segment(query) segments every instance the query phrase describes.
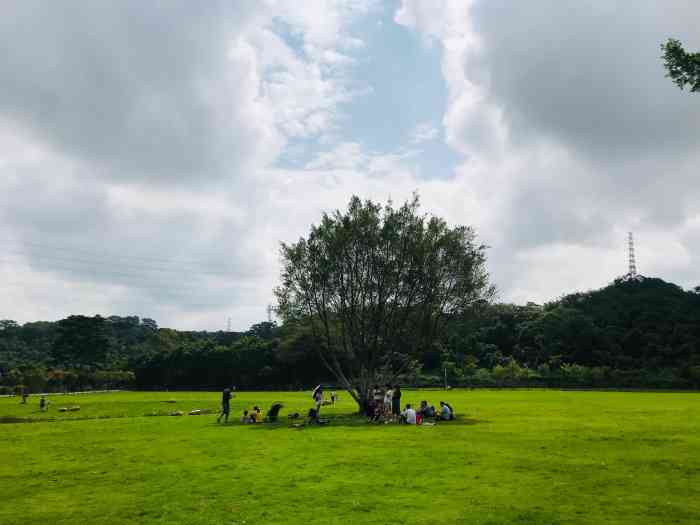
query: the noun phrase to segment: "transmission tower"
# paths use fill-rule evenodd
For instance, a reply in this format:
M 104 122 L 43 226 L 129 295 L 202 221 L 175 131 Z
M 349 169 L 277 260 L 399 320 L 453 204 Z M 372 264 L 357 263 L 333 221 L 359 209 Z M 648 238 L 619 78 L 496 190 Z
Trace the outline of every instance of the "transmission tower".
M 629 265 L 628 274 L 630 278 L 636 278 L 637 274 L 636 261 L 635 257 L 634 246 L 633 233 L 629 231 L 628 236 L 628 245 Z
M 271 323 L 272 321 L 272 315 L 274 311 L 274 309 L 272 305 L 270 304 L 268 304 L 267 308 L 268 322 Z

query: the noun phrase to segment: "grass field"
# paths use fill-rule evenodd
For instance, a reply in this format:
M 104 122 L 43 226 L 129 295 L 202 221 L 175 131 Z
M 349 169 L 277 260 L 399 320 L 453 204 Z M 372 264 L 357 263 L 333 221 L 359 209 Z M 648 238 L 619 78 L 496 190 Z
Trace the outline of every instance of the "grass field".
M 335 408 L 324 409 L 333 422 L 325 427 L 287 428 L 285 417 L 280 425 L 216 425 L 215 415 L 172 417 L 163 415 L 174 410 L 218 409 L 219 393 L 116 393 L 50 397 L 50 411 L 41 414 L 36 397 L 23 406 L 17 398 L 0 398 L 0 524 L 122 524 L 126 523 L 199 524 L 502 524 L 700 523 L 700 394 L 531 391 L 457 391 L 405 391 L 403 402 L 449 400 L 460 416 L 458 421 L 433 426 L 367 425 L 351 415 L 355 408 L 346 393 Z M 310 393 L 242 393 L 232 401 L 232 419 L 246 407 L 280 400 L 286 404 L 282 415 L 310 407 Z M 59 406 L 81 405 L 80 412 L 58 413 Z

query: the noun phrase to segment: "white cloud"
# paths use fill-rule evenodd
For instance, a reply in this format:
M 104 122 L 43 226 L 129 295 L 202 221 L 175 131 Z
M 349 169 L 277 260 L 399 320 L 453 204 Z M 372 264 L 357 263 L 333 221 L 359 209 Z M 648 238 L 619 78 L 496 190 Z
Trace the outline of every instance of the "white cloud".
M 649 3 L 620 15 L 604 1 L 587 3 L 573 19 L 564 9 L 465 1 L 402 2 L 394 19 L 440 49 L 446 93 L 445 112 L 404 131 L 407 143 L 388 151 L 376 146 L 370 136 L 353 136 L 345 104 L 374 89 L 356 77 L 358 63 L 374 52 L 355 30 L 359 19 L 376 32 L 375 2 L 322 0 L 303 3 L 271 0 L 205 8 L 184 3 L 158 7 L 137 2 L 98 7 L 82 6 L 77 13 L 32 2 L 16 4 L 0 24 L 1 77 L 12 80 L 0 92 L 0 236 L 18 252 L 0 265 L 7 293 L 0 295 L 0 311 L 19 320 L 53 319 L 72 313 L 139 314 L 182 328 L 219 328 L 230 315 L 239 329 L 263 318 L 279 271 L 278 241 L 296 241 L 326 211 L 345 207 L 351 194 L 400 203 L 418 189 L 425 209 L 458 224 L 473 224 L 491 250 L 489 263 L 504 299 L 542 301 L 574 289 L 601 286 L 625 271 L 624 239 L 628 228 L 637 234 L 640 272 L 690 285 L 698 284 L 700 224 L 696 167 L 700 161 L 697 103 L 690 94 L 678 92 L 664 77 L 658 59 L 659 33 L 677 34 L 695 48 L 690 11 L 674 0 L 667 10 Z M 417 166 L 422 142 L 441 139 L 464 158 L 449 179 L 419 177 Z M 325 148 L 300 169 L 274 169 L 278 157 L 300 143 Z M 591 24 L 588 8 L 606 23 Z M 621 53 L 601 53 L 600 41 Z M 80 254 L 101 264 L 78 263 Z M 178 271 L 156 271 L 164 265 Z M 159 31 L 168 20 L 168 34 Z
M 492 248 L 490 264 L 505 299 L 540 301 L 577 288 L 600 287 L 625 271 L 624 235 L 627 229 L 635 230 L 642 244 L 639 252 L 660 253 L 664 256 L 642 257 L 641 272 L 674 280 L 689 286 L 700 279 L 692 265 L 697 259 L 696 247 L 687 242 L 690 216 L 696 215 L 700 188 L 694 182 L 693 168 L 700 160 L 700 107 L 686 94 L 679 93 L 663 75 L 657 46 L 670 35 L 681 36 L 691 47 L 699 45 L 691 22 L 700 12 L 679 0 L 668 5 L 636 4 L 634 10 L 614 8 L 604 1 L 580 5 L 574 18 L 569 6 L 542 2 L 518 3 L 404 0 L 395 15 L 395 21 L 418 32 L 428 43 L 440 45 L 448 101 L 443 120 L 445 141 L 466 158 L 454 177 L 451 195 L 464 191 L 476 210 L 475 222 Z M 453 216 L 462 223 L 469 217 L 457 211 Z
M 158 6 L 132 2 L 102 10 L 87 5 L 76 7 L 77 12 L 26 3 L 5 14 L 12 24 L 0 24 L 0 47 L 7 59 L 0 68 L 3 78 L 13 78 L 0 97 L 0 234 L 17 251 L 0 269 L 13 277 L 12 289 L 0 299 L 0 309 L 21 321 L 56 318 L 73 313 L 134 313 L 157 318 L 161 323 L 186 328 L 216 328 L 229 314 L 241 330 L 262 317 L 278 272 L 277 247 L 294 206 L 283 210 L 265 205 L 278 179 L 269 169 L 291 138 L 314 138 L 322 142 L 333 133 L 343 103 L 362 92 L 347 76 L 353 65 L 352 53 L 362 49 L 363 42 L 346 29 L 353 19 L 372 6 L 363 2 L 308 2 L 303 9 L 288 2 L 243 2 L 230 7 Z M 143 262 L 155 260 L 176 271 L 155 271 Z M 284 39 L 279 24 L 293 37 Z M 168 33 L 158 33 L 167 21 Z
M 415 127 L 411 133 L 411 137 L 410 139 L 411 143 L 416 144 L 431 141 L 438 137 L 439 132 L 437 128 L 430 122 L 423 122 L 425 123 L 420 123 Z

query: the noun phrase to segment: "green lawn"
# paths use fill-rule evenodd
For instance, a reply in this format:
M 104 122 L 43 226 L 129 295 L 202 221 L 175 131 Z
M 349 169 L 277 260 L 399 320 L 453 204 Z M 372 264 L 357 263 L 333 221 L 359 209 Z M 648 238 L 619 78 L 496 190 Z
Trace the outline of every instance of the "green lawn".
M 449 400 L 461 419 L 436 426 L 366 425 L 350 414 L 355 410 L 346 393 L 337 407 L 324 410 L 333 422 L 325 427 L 290 428 L 286 425 L 216 425 L 214 415 L 172 417 L 163 415 L 174 410 L 217 409 L 219 393 L 119 393 L 51 397 L 50 411 L 41 414 L 35 397 L 25 406 L 16 398 L 0 398 L 0 524 L 110 524 L 133 523 L 186 524 L 375 524 L 626 523 L 633 524 L 700 523 L 700 394 L 530 391 L 404 391 L 404 402 Z M 232 403 L 233 418 L 246 406 L 284 401 L 284 414 L 309 409 L 310 393 L 245 393 L 239 393 Z M 58 413 L 59 406 L 81 405 L 80 412 Z

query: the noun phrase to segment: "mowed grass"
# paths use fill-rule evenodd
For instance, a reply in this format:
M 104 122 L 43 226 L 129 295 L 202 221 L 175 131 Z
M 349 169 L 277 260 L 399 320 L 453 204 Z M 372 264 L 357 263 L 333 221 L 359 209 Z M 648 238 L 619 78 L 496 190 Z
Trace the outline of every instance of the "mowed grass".
M 50 397 L 51 407 L 45 414 L 38 411 L 38 399 L 31 396 L 29 405 L 21 405 L 17 398 L 0 398 L 0 524 L 115 524 L 138 523 L 177 524 L 502 524 L 700 523 L 700 394 L 531 391 L 405 391 L 403 402 L 448 400 L 458 412 L 460 420 L 435 426 L 369 425 L 352 415 L 355 408 L 348 395 L 342 393 L 338 406 L 323 411 L 333 421 L 325 427 L 287 428 L 286 413 L 307 410 L 311 404 L 309 392 L 238 393 L 232 403 L 232 419 L 254 404 L 268 406 L 277 399 L 285 404 L 280 425 L 216 425 L 215 415 L 172 417 L 164 415 L 174 410 L 218 409 L 220 393 L 116 393 Z M 80 405 L 80 412 L 58 413 L 58 407 Z

